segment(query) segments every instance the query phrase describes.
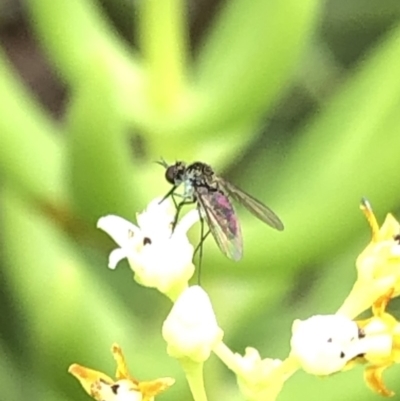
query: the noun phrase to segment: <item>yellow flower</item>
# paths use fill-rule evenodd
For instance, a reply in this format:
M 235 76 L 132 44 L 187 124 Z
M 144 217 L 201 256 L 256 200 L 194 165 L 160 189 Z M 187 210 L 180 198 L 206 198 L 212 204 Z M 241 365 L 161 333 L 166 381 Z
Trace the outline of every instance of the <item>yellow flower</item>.
M 111 350 L 117 365 L 116 375 L 116 380 L 112 379 L 103 373 L 75 364 L 71 365 L 68 371 L 78 379 L 85 391 L 97 401 L 153 401 L 155 396 L 159 394 L 174 384 L 175 380 L 169 377 L 157 379 L 153 381 L 145 382 L 140 382 L 136 379 L 130 376 L 121 348 L 115 343 Z
M 386 307 L 392 296 L 394 290 L 391 290 L 375 302 L 372 309 L 374 315 L 370 318 L 356 323 L 364 331 L 365 339 L 369 344 L 368 350 L 363 356 L 363 362 L 368 363 L 364 375 L 365 380 L 368 386 L 374 391 L 384 396 L 393 396 L 394 392 L 386 388 L 383 382 L 382 375 L 383 371 L 394 363 L 400 363 L 400 323 L 391 315 L 385 312 Z
M 400 294 L 400 223 L 389 213 L 380 229 L 379 229 L 377 221 L 369 203 L 365 200 L 361 206 L 370 224 L 372 232 L 372 238 L 370 243 L 359 256 L 356 262 L 358 273 L 360 277 L 366 280 L 372 279 L 377 280 L 387 278 L 393 279 L 395 286 L 395 290 L 392 296 L 396 296 Z
M 351 292 L 337 313 L 342 314 L 350 318 L 354 318 L 364 311 L 370 308 L 375 301 L 393 288 L 393 297 L 400 294 L 400 223 L 390 214 L 388 214 L 383 224 L 380 228 L 370 205 L 368 201 L 363 200 L 360 206 L 366 217 L 370 225 L 372 233 L 372 238 L 370 243 L 359 256 L 356 261 L 357 273 L 357 279 Z

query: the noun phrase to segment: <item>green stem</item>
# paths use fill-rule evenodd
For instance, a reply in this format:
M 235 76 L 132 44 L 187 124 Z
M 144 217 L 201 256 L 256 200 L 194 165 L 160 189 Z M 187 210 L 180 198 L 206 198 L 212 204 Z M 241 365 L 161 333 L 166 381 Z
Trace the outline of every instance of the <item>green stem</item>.
M 188 283 L 186 282 L 182 283 L 179 283 L 173 287 L 167 292 L 164 294 L 174 303 L 175 303 L 184 290 L 188 288 Z
M 231 351 L 227 345 L 225 345 L 222 341 L 216 345 L 213 349 L 213 351 L 221 360 L 228 368 L 236 374 L 239 374 L 240 372 L 239 366 L 235 357 L 235 354 Z
M 300 366 L 297 360 L 294 356 L 290 355 L 289 355 L 275 371 L 276 376 L 283 375 L 284 377 L 284 381 L 288 380 L 291 376 L 299 370 Z
M 185 84 L 186 70 L 186 39 L 187 37 L 186 26 L 185 0 L 147 0 L 141 3 L 140 14 L 139 35 L 149 77 L 149 99 L 157 110 L 164 112 L 168 112 L 175 109 Z
M 183 367 L 194 401 L 207 401 L 207 396 L 205 390 L 204 384 L 203 369 L 203 363 L 198 363 L 188 359 L 185 359 L 180 361 Z

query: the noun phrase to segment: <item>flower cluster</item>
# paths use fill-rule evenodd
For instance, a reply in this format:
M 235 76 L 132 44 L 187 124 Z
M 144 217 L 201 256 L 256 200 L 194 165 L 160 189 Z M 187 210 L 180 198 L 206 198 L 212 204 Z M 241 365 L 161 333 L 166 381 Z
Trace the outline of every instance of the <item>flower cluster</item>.
M 246 400 L 253 401 L 275 400 L 287 380 L 299 369 L 316 376 L 326 376 L 349 369 L 360 364 L 365 366 L 365 379 L 368 386 L 380 394 L 387 396 L 394 395 L 383 383 L 382 372 L 394 363 L 400 363 L 400 323 L 385 310 L 391 298 L 400 295 L 400 225 L 391 214 L 380 228 L 367 200 L 362 201 L 361 207 L 371 227 L 372 240 L 356 260 L 357 280 L 346 299 L 335 315 L 315 315 L 303 321 L 297 320 L 292 325 L 291 351 L 285 360 L 262 358 L 256 349 L 247 347 L 243 356 L 233 352 L 223 341 L 223 331 L 219 326 L 209 296 L 199 285 L 190 286 L 189 281 L 194 272 L 193 259 L 193 247 L 187 239 L 187 232 L 199 219 L 198 211 L 194 210 L 188 213 L 175 225 L 175 213 L 168 202 L 157 199 L 150 203 L 145 211 L 137 216 L 137 226 L 117 216 L 106 216 L 99 220 L 98 227 L 108 233 L 120 247 L 110 253 L 109 267 L 114 269 L 120 260 L 126 258 L 134 274 L 134 279 L 142 285 L 157 289 L 169 297 L 174 303 L 162 326 L 162 334 L 167 344 L 167 353 L 178 360 L 182 365 L 195 401 L 207 401 L 203 380 L 203 365 L 212 352 L 235 373 L 239 388 Z M 71 365 L 70 372 L 79 380 L 86 391 L 97 400 L 114 401 L 149 401 L 173 384 L 171 377 L 148 382 L 139 382 L 129 375 L 122 352 L 118 346 L 113 346 L 112 351 L 117 362 L 116 381 L 103 374 L 77 365 Z M 369 309 L 373 312 L 371 317 L 363 320 L 355 320 L 359 314 Z
M 336 314 L 331 316 L 315 316 L 303 322 L 295 322 L 293 327 L 292 346 L 292 354 L 297 357 L 302 368 L 307 372 L 318 375 L 326 375 L 351 368 L 359 364 L 367 365 L 364 376 L 367 384 L 371 389 L 384 396 L 393 396 L 393 392 L 387 389 L 382 380 L 382 374 L 385 369 L 395 363 L 400 363 L 400 324 L 393 316 L 386 312 L 386 307 L 390 300 L 400 294 L 400 225 L 391 214 L 388 214 L 383 225 L 379 226 L 369 202 L 363 199 L 361 207 L 370 225 L 372 233 L 371 241 L 357 259 L 356 263 L 357 273 L 357 279 L 350 293 Z M 363 320 L 352 320 L 366 310 L 371 308 L 373 317 Z

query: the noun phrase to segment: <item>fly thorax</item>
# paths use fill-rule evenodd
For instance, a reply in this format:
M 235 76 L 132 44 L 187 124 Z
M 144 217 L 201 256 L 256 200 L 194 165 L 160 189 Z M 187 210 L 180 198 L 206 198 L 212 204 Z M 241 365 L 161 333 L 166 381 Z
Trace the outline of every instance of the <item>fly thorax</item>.
M 184 200 L 188 200 L 195 199 L 195 188 L 191 180 L 189 179 L 185 179 L 183 182 L 183 196 Z

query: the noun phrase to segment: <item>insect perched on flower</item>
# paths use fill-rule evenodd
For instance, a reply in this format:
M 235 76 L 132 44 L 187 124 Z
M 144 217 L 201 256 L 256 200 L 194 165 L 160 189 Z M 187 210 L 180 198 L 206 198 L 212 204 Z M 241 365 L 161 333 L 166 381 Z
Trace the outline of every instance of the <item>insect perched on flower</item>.
M 216 175 L 210 166 L 201 162 L 197 162 L 187 165 L 183 162 L 168 165 L 165 161 L 158 162 L 166 168 L 165 179 L 174 186 L 166 195 L 163 200 L 171 195 L 177 208 L 176 221 L 183 206 L 189 204 L 197 203 L 202 224 L 201 229 L 201 243 L 209 233 L 204 235 L 203 220 L 204 218 L 216 242 L 223 253 L 228 257 L 236 261 L 241 259 L 243 250 L 241 229 L 230 200 L 232 198 L 242 204 L 255 216 L 270 226 L 281 231 L 284 227 L 280 219 L 272 210 L 262 203 L 224 179 Z M 175 192 L 180 185 L 183 185 L 182 199 L 178 204 L 174 198 Z

